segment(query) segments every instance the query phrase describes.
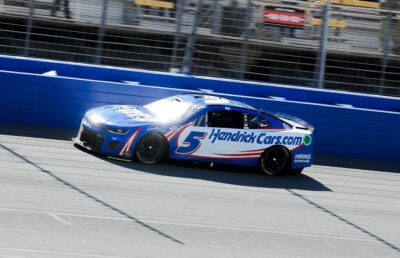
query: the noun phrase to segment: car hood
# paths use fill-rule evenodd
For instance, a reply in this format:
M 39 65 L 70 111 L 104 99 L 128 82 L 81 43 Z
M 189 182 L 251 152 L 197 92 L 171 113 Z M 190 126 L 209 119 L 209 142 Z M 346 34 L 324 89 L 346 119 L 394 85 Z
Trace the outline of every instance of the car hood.
M 89 110 L 85 116 L 90 122 L 97 122 L 108 125 L 113 126 L 125 127 L 136 126 L 140 124 L 158 123 L 160 121 L 147 110 L 141 106 L 127 105 L 113 105 L 109 106 L 105 106 Z

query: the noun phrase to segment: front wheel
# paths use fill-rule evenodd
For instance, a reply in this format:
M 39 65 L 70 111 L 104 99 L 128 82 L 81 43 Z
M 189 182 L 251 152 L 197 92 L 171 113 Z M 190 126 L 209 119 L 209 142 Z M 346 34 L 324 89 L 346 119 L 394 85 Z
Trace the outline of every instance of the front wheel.
M 141 163 L 148 164 L 154 164 L 160 161 L 165 157 L 167 150 L 167 144 L 165 139 L 161 135 L 157 134 L 151 134 L 144 136 L 139 142 L 136 147 L 135 152 L 137 158 Z
M 280 146 L 276 146 L 266 150 L 262 155 L 260 159 L 260 167 L 262 171 L 263 172 L 268 175 L 275 176 L 282 175 L 286 173 L 289 167 L 291 161 L 290 160 L 290 155 L 289 151 L 285 148 Z

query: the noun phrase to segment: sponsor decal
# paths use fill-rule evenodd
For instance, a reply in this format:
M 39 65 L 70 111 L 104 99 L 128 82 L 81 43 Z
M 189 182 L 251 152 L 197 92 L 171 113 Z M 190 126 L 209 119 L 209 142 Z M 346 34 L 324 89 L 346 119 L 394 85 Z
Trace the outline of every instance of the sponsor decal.
M 146 121 L 152 118 L 151 117 L 151 116 L 143 112 L 136 107 L 128 106 L 118 106 L 120 107 L 115 107 L 113 110 L 115 111 L 123 114 L 130 118 L 134 119 L 138 121 Z
M 311 162 L 311 159 L 312 155 L 310 154 L 296 154 L 294 160 L 295 163 L 307 163 Z
M 305 26 L 305 14 L 304 14 L 285 11 L 266 10 L 265 12 L 264 10 L 264 22 L 269 23 L 283 24 L 288 25 L 301 26 Z
M 137 108 L 133 107 L 124 106 L 114 107 L 114 111 L 121 113 L 129 117 L 133 118 L 137 116 L 142 113 Z
M 186 138 L 180 147 L 177 148 L 176 153 L 183 154 L 189 154 L 193 153 L 199 149 L 201 145 L 201 140 L 205 138 L 207 135 L 207 133 L 205 132 L 200 132 L 192 131 Z
M 208 138 L 212 142 L 210 143 L 214 143 L 217 141 L 223 141 L 243 143 L 253 143 L 267 145 L 275 145 L 273 144 L 281 145 L 285 145 L 296 146 L 302 144 L 303 138 L 298 136 L 271 136 L 266 133 L 244 132 L 239 131 L 235 132 L 227 132 L 220 129 L 213 129 Z
M 235 130 L 228 130 L 213 128 L 211 132 L 197 131 L 190 131 L 182 142 L 177 141 L 177 147 L 175 152 L 178 154 L 189 155 L 193 156 L 194 153 L 200 149 L 204 140 L 212 144 L 223 144 L 224 142 L 241 143 L 260 145 L 260 149 L 241 151 L 238 153 L 212 153 L 213 155 L 222 156 L 226 158 L 237 158 L 244 159 L 257 158 L 268 146 L 275 145 L 284 145 L 293 151 L 299 149 L 305 145 L 304 140 L 306 140 L 307 144 L 311 144 L 311 140 L 310 136 L 306 137 L 300 136 L 271 135 L 270 133 L 245 131 L 241 130 L 233 131 Z M 178 132 L 172 132 L 165 133 L 168 140 L 169 140 L 175 136 Z
M 163 132 L 166 130 L 160 127 L 151 127 L 153 128 L 148 128 L 147 131 L 150 132 Z
M 308 146 L 309 145 L 312 143 L 312 139 L 311 135 L 305 135 L 303 141 L 304 141 L 304 145 Z

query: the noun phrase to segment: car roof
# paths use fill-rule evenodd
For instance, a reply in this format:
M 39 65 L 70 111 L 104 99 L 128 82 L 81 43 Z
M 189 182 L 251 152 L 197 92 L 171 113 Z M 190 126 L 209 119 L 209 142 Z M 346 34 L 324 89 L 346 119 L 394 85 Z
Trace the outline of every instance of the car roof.
M 241 108 L 253 110 L 257 111 L 256 110 L 255 108 L 244 103 L 238 101 L 225 98 L 217 96 L 210 95 L 190 94 L 187 94 L 183 95 L 174 96 L 176 97 L 186 99 L 184 100 L 189 101 L 205 107 L 210 106 L 228 106 Z

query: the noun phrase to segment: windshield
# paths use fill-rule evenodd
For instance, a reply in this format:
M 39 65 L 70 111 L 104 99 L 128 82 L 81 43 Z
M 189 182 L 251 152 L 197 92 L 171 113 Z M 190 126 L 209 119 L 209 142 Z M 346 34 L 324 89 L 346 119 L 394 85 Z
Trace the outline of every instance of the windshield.
M 171 97 L 159 100 L 143 106 L 148 110 L 162 122 L 183 122 L 201 109 L 202 107 L 198 105 L 175 96 L 176 97 Z

